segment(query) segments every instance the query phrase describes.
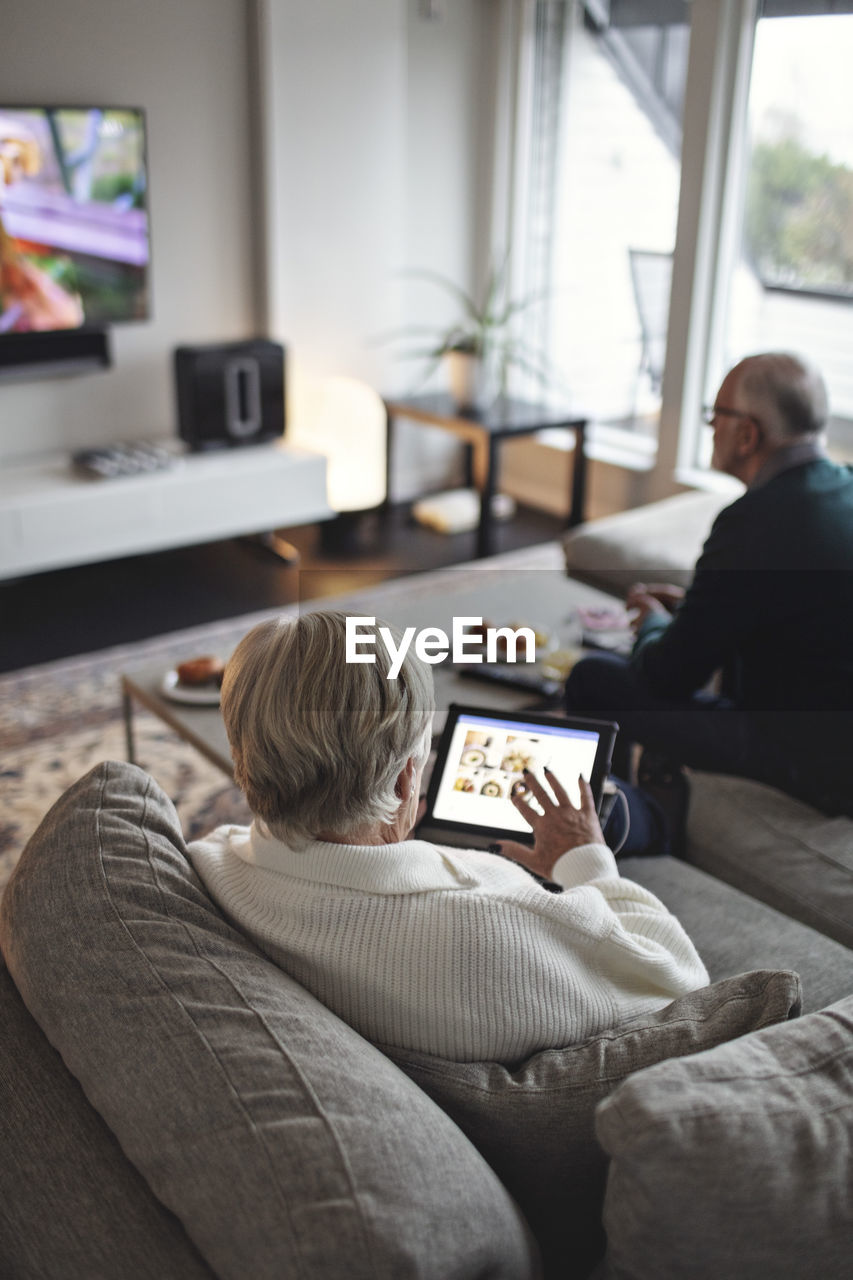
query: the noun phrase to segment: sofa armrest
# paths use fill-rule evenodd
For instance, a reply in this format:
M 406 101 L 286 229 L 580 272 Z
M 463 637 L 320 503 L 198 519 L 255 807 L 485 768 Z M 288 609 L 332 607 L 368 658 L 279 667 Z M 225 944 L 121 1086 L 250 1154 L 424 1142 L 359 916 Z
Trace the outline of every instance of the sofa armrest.
M 481 1274 L 527 1280 L 538 1272 L 538 1254 L 519 1210 L 489 1167 L 451 1121 L 388 1060 L 268 960 L 218 913 L 189 864 L 175 809 L 154 780 L 132 765 L 112 763 L 96 767 L 59 799 L 25 849 L 0 905 L 0 940 L 10 970 L 27 1006 L 158 1199 L 177 1217 L 210 1269 L 222 1278 L 308 1276 L 467 1278 Z
M 563 541 L 565 564 L 568 573 L 621 597 L 634 582 L 651 580 L 686 587 L 692 579 L 694 567 L 715 517 L 723 507 L 733 500 L 734 494 L 691 492 L 592 521 L 568 532 Z

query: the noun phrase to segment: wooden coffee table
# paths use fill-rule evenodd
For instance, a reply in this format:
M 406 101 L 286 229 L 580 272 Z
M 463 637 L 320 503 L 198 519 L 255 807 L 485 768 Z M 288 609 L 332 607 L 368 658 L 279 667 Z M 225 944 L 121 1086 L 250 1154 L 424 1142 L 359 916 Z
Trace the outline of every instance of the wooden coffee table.
M 592 587 L 567 578 L 560 565 L 561 558 L 555 548 L 554 554 L 526 566 L 523 554 L 515 553 L 471 566 L 413 575 L 353 596 L 309 601 L 302 609 L 332 608 L 383 618 L 398 626 L 437 626 L 450 633 L 453 617 L 481 617 L 496 626 L 529 625 L 557 636 L 561 646 L 576 648 L 581 644 L 576 608 L 613 606 L 613 598 Z M 163 689 L 165 668 L 162 662 L 127 671 L 121 679 L 128 761 L 135 762 L 134 707 L 145 707 L 229 777 L 234 775 L 225 729 L 218 706 L 188 705 L 172 700 Z M 433 666 L 437 710 L 434 727 L 440 733 L 448 706 L 453 702 L 510 711 L 543 704 L 534 691 L 469 678 L 447 662 Z M 184 656 L 189 660 L 202 650 L 196 648 Z M 238 628 L 233 644 L 241 637 Z
M 233 779 L 233 767 L 223 721 L 218 705 L 200 706 L 180 704 L 167 697 L 162 690 L 164 671 L 163 664 L 157 664 L 122 676 L 121 683 L 127 759 L 131 763 L 136 763 L 135 740 L 133 718 L 134 704 L 138 704 L 151 712 L 170 727 L 180 738 L 192 746 L 227 775 Z
M 145 708 L 165 723 L 184 741 L 191 745 L 229 777 L 233 779 L 233 767 L 224 724 L 218 706 L 190 706 L 173 701 L 162 690 L 164 670 L 161 664 L 123 675 L 121 679 L 127 758 L 129 762 L 136 763 L 135 739 L 133 717 L 135 703 Z M 533 692 L 461 677 L 453 673 L 434 668 L 437 705 L 433 730 L 439 734 L 450 702 L 469 703 L 495 710 L 518 710 L 541 702 Z

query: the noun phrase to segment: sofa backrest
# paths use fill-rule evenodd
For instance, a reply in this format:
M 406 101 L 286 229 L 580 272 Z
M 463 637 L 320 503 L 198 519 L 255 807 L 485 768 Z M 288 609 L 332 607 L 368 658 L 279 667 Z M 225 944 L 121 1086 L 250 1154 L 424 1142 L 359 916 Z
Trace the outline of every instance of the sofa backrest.
M 853 818 L 842 816 L 828 817 L 799 800 L 751 779 L 695 772 L 690 777 L 687 857 L 694 865 L 853 949 Z
M 221 917 L 191 870 L 175 809 L 154 781 L 132 765 L 111 763 L 96 767 L 58 800 L 26 848 L 0 905 L 0 943 L 15 982 L 27 1006 L 155 1196 L 179 1221 L 207 1268 L 220 1278 L 346 1277 L 528 1280 L 539 1271 L 538 1253 L 522 1215 L 496 1176 L 450 1119 L 388 1060 L 271 963 Z

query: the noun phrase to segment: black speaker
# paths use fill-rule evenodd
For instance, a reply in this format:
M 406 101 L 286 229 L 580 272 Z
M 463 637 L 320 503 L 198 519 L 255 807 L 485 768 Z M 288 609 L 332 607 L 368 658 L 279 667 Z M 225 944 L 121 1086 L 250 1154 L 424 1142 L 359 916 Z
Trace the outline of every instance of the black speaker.
M 282 345 L 259 339 L 225 344 L 177 347 L 175 351 L 175 367 L 179 435 L 194 450 L 242 446 L 282 437 L 285 427 L 285 352 Z

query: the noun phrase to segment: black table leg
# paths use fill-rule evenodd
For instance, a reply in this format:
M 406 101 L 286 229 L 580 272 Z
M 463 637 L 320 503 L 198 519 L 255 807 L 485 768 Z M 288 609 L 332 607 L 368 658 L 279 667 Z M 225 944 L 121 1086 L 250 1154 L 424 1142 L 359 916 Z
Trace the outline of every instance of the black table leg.
M 578 424 L 574 427 L 575 439 L 570 491 L 571 495 L 567 527 L 573 527 L 584 522 L 587 461 L 585 451 L 585 432 L 587 423 L 583 422 Z
M 464 454 L 464 487 L 471 488 L 474 486 L 474 446 L 468 443 L 463 444 Z
M 481 494 L 481 509 L 477 540 L 477 558 L 483 558 L 493 554 L 493 499 L 497 490 L 499 465 L 498 464 L 498 439 L 491 435 L 488 442 L 488 464 Z
M 383 518 L 387 518 L 391 510 L 391 484 L 392 462 L 393 430 L 393 418 L 390 412 L 386 410 L 386 457 L 385 461 L 386 475 L 386 492 L 384 500 L 380 505 L 380 513 Z

